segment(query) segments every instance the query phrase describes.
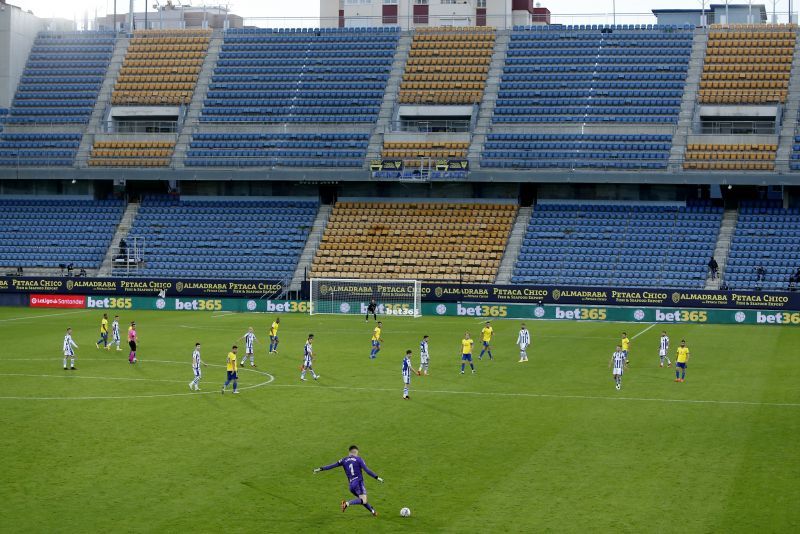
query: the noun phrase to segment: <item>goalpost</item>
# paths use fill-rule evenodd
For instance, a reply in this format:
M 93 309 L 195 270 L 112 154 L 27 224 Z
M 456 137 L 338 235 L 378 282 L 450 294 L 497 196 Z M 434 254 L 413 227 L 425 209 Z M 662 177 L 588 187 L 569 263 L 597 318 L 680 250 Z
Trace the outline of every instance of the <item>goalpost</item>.
M 346 279 L 311 278 L 310 284 L 309 314 L 343 314 L 366 315 L 370 301 L 375 300 L 377 315 L 421 317 L 421 282 L 416 280 Z

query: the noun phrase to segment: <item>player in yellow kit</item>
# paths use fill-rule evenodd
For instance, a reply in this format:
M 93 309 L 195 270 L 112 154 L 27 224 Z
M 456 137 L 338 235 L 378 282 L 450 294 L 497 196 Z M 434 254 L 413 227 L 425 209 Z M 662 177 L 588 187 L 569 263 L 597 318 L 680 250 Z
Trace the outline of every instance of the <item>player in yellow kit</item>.
M 280 318 L 276 318 L 272 324 L 269 333 L 270 341 L 269 354 L 277 354 L 277 349 L 279 340 L 278 337 L 278 331 L 280 324 Z
M 690 353 L 688 348 L 684 339 L 682 339 L 676 353 L 676 377 L 675 382 L 685 382 L 686 369 Z
M 222 388 L 221 393 L 224 394 L 229 383 L 233 382 L 233 393 L 238 395 L 238 362 L 236 353 L 238 349 L 237 345 L 233 345 L 231 350 L 228 354 L 226 360 L 227 379 Z
M 376 359 L 377 355 L 381 348 L 380 343 L 383 341 L 381 337 L 382 327 L 382 322 L 379 321 L 373 331 L 373 334 L 371 340 L 372 347 L 370 355 L 370 359 Z
M 492 339 L 493 335 L 493 329 L 489 321 L 487 321 L 484 328 L 481 331 L 482 340 L 483 344 L 483 348 L 479 356 L 479 360 L 482 360 L 483 354 L 488 351 L 489 360 L 493 360 L 490 343 Z
M 628 337 L 626 332 L 622 332 L 622 338 L 620 344 L 623 353 L 625 358 L 626 366 L 629 361 L 629 353 L 630 341 Z
M 96 343 L 96 348 L 100 349 L 100 343 L 103 343 L 104 348 L 109 349 L 108 340 L 108 318 L 107 314 L 103 314 L 103 317 L 101 321 L 100 332 L 100 339 Z
M 468 361 L 473 374 L 476 372 L 474 366 L 472 358 L 472 350 L 474 342 L 470 337 L 469 332 L 465 332 L 464 338 L 461 342 L 462 346 L 462 351 L 461 374 L 464 374 L 465 370 L 465 365 Z

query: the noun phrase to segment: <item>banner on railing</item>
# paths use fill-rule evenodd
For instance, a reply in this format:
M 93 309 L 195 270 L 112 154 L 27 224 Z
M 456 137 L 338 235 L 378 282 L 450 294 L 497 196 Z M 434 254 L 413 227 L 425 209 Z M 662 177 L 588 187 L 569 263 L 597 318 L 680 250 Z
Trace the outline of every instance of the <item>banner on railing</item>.
M 684 289 L 646 289 L 607 287 L 537 286 L 519 285 L 463 284 L 441 284 L 423 283 L 421 290 L 423 302 L 466 302 L 541 304 L 640 306 L 649 307 L 660 306 L 729 309 L 751 309 L 800 310 L 800 292 L 722 291 L 688 290 Z M 351 298 L 375 298 L 379 304 L 382 298 L 403 296 L 402 291 L 413 292 L 413 285 L 403 287 L 386 283 L 385 291 L 380 284 L 359 286 L 355 284 L 348 288 L 351 294 L 339 296 Z M 304 290 L 307 296 L 308 287 L 306 283 Z
M 165 296 L 185 296 L 229 298 L 268 298 L 280 294 L 283 289 L 283 282 L 274 280 L 212 280 L 177 278 L 173 279 L 155 278 L 99 278 L 77 277 L 0 277 L 0 293 L 70 294 L 87 295 L 154 296 L 161 294 Z

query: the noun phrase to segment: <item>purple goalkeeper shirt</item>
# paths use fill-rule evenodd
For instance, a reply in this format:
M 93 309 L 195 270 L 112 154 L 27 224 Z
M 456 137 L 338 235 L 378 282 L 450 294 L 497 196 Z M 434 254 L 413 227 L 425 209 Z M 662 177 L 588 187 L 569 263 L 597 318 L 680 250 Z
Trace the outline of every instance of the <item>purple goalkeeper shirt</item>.
M 335 463 L 321 467 L 322 470 L 329 470 L 341 466 L 345 472 L 349 482 L 359 481 L 363 481 L 363 477 L 362 470 L 372 477 L 377 479 L 379 476 L 369 469 L 361 457 L 353 456 L 346 456 Z

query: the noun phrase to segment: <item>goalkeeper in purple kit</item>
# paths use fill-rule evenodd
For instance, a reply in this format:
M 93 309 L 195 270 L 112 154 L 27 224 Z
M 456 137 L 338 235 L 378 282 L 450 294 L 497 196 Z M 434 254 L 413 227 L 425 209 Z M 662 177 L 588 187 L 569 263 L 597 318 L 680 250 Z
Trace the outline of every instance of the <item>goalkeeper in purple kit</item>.
M 363 505 L 373 516 L 377 516 L 377 512 L 367 501 L 367 495 L 362 470 L 383 484 L 383 479 L 367 467 L 363 459 L 359 457 L 359 451 L 357 446 L 353 445 L 349 449 L 349 455 L 332 464 L 320 467 L 314 469 L 314 473 L 333 469 L 341 466 L 344 470 L 348 480 L 349 490 L 356 498 L 349 501 L 345 500 L 341 501 L 341 509 L 343 513 L 350 505 Z

